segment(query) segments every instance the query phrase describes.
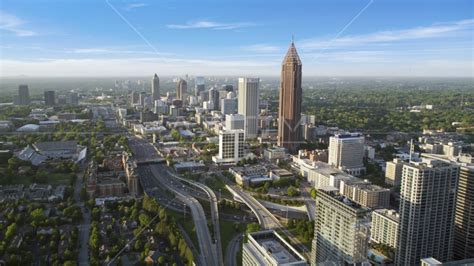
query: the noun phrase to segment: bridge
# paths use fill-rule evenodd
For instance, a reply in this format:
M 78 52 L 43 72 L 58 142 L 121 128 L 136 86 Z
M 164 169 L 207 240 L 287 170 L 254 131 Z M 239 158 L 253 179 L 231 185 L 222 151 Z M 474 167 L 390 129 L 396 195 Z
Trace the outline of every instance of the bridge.
M 280 221 L 266 208 L 257 200 L 251 195 L 244 191 L 239 187 L 235 186 L 226 185 L 226 188 L 233 194 L 235 199 L 240 201 L 247 205 L 256 216 L 262 229 L 272 229 L 277 230 L 282 233 L 302 252 L 309 258 L 310 252 L 307 247 L 282 225 Z
M 149 158 L 151 159 L 146 159 L 136 160 L 137 165 L 144 164 L 157 164 L 164 163 L 167 161 L 163 158 Z

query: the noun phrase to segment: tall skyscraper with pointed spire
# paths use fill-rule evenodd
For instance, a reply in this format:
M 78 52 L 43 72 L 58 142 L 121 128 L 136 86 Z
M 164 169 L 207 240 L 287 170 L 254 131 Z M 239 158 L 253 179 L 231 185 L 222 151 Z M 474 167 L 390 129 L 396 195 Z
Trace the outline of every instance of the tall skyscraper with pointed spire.
M 298 148 L 301 138 L 300 120 L 301 116 L 302 88 L 302 64 L 297 52 L 293 40 L 284 59 L 282 65 L 280 89 L 279 102 L 278 131 L 278 146 L 284 147 L 291 152 L 295 152 Z
M 160 83 L 159 78 L 156 73 L 155 74 L 152 80 L 152 93 L 153 101 L 161 99 L 160 98 L 160 93 L 159 88 L 160 90 Z

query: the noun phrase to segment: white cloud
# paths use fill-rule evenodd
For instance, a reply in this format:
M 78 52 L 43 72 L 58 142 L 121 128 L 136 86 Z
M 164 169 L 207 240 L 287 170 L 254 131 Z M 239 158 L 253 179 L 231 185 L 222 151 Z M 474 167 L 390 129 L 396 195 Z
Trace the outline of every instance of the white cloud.
M 145 50 L 131 50 L 112 48 L 105 48 L 101 47 L 97 48 L 93 47 L 91 48 L 78 48 L 67 50 L 66 51 L 67 53 L 82 54 L 95 54 L 99 55 L 110 54 L 136 54 L 157 55 L 164 55 L 168 56 L 175 55 L 172 53 L 158 53 L 153 51 Z
M 224 23 L 212 21 L 204 20 L 199 20 L 201 21 L 188 22 L 184 24 L 171 24 L 167 25 L 168 28 L 175 29 L 204 29 L 225 30 L 236 29 L 253 26 L 255 25 L 252 23 L 247 22 L 229 23 Z
M 0 12 L 0 29 L 6 31 L 10 32 L 20 37 L 25 37 L 37 35 L 36 33 L 30 30 L 27 30 L 21 27 L 26 23 L 26 22 L 15 16 L 11 14 L 1 11 Z
M 257 44 L 253 45 L 245 46 L 241 47 L 241 50 L 252 52 L 264 53 L 268 53 L 277 52 L 281 50 L 281 48 L 277 46 L 265 44 Z
M 381 31 L 369 34 L 347 36 L 335 39 L 310 39 L 304 40 L 299 43 L 299 47 L 309 50 L 318 49 L 336 48 L 354 46 L 360 45 L 388 43 L 400 41 L 424 39 L 442 37 L 452 36 L 471 29 L 474 25 L 474 19 L 470 19 L 468 20 L 464 20 L 448 23 L 442 23 L 434 24 L 430 26 L 410 28 L 406 29 Z
M 134 9 L 140 8 L 148 6 L 148 4 L 144 3 L 131 3 L 133 4 L 128 4 L 124 9 L 128 11 L 130 11 Z

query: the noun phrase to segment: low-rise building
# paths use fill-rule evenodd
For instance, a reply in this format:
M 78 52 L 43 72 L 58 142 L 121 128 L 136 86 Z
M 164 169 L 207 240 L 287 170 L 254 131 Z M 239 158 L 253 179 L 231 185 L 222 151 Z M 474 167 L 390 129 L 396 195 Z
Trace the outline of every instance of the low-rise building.
M 270 177 L 269 172 L 266 167 L 259 165 L 254 166 L 240 167 L 233 167 L 229 169 L 229 173 L 231 173 L 235 178 L 237 184 L 241 186 L 248 186 L 256 184 L 274 180 Z
M 248 241 L 243 244 L 242 266 L 249 266 L 261 265 L 270 266 L 275 266 L 279 265 L 284 266 L 304 266 L 308 265 L 305 258 L 275 231 L 271 230 L 249 233 L 248 236 Z
M 274 146 L 275 147 L 270 147 L 264 150 L 264 158 L 267 160 L 272 161 L 276 160 L 283 159 L 286 157 L 286 151 L 284 147 L 280 147 Z

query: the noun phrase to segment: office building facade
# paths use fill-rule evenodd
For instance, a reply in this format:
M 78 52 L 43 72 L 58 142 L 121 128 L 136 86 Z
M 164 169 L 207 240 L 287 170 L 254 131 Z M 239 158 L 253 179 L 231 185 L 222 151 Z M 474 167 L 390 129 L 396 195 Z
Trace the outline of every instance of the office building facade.
M 358 176 L 362 174 L 365 170 L 363 162 L 364 152 L 364 145 L 365 139 L 361 134 L 355 133 L 350 134 L 345 134 L 337 135 L 330 137 L 329 144 L 329 153 L 328 164 L 345 171 L 353 175 Z
M 452 251 L 454 235 L 454 215 L 457 183 L 459 172 L 459 167 L 455 165 L 438 160 L 430 159 L 424 159 L 419 162 L 405 163 L 403 167 L 400 197 L 400 206 L 399 210 L 400 218 L 396 257 L 395 260 L 396 265 L 419 265 L 422 258 L 430 257 L 434 257 L 442 261 L 449 261 L 452 256 Z
M 156 73 L 155 74 L 152 80 L 152 84 L 151 89 L 152 99 L 153 101 L 160 100 L 160 82 L 159 78 Z
M 27 85 L 19 85 L 18 103 L 18 105 L 29 105 L 30 103 L 30 98 L 29 89 Z
M 397 245 L 398 234 L 399 220 L 399 214 L 395 210 L 383 209 L 379 209 L 372 212 L 371 235 L 371 242 L 380 244 L 384 244 L 393 248 L 396 249 Z
M 45 105 L 51 106 L 55 105 L 55 91 L 45 91 L 44 94 L 44 99 Z
M 184 102 L 186 100 L 187 88 L 187 83 L 184 79 L 180 79 L 177 83 L 176 88 L 176 99 L 178 99 Z
M 215 163 L 220 163 L 227 164 L 225 163 L 233 164 L 239 162 L 244 156 L 244 130 L 240 129 L 236 130 L 221 130 L 219 133 L 219 151 L 218 155 L 212 158 Z
M 311 259 L 311 265 L 344 265 L 365 262 L 367 254 L 369 237 L 369 214 L 370 210 L 355 203 L 340 194 L 336 188 L 327 187 L 317 190 L 316 205 L 315 235 L 313 241 Z
M 238 113 L 245 116 L 245 138 L 248 139 L 256 138 L 258 135 L 258 129 L 259 99 L 259 78 L 247 78 L 239 78 L 238 83 Z
M 292 42 L 282 64 L 280 88 L 279 101 L 278 132 L 278 145 L 287 149 L 291 152 L 296 152 L 302 140 L 301 124 L 302 86 L 301 88 L 302 76 L 302 64 L 293 42 Z

